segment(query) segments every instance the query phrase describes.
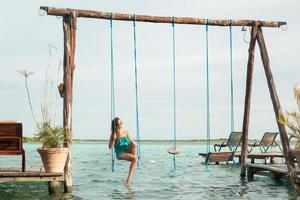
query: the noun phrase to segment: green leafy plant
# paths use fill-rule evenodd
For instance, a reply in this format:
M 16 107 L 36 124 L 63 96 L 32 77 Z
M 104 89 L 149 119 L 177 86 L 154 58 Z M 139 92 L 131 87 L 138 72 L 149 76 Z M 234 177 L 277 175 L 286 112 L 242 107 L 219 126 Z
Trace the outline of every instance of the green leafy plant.
M 45 122 L 41 124 L 40 123 L 38 132 L 36 135 L 37 140 L 41 142 L 42 144 L 42 148 L 55 148 L 62 147 L 63 141 L 64 143 L 65 133 L 64 128 L 60 126 L 55 126 L 53 125 L 49 122 Z
M 42 148 L 58 148 L 63 146 L 63 143 L 66 138 L 66 136 L 64 128 L 55 124 L 56 113 L 56 102 L 55 106 L 54 117 L 53 115 L 51 99 L 52 96 L 48 94 L 52 94 L 53 82 L 49 80 L 48 76 L 51 63 L 52 56 L 51 49 L 53 48 L 57 49 L 53 45 L 49 44 L 49 59 L 47 67 L 45 76 L 44 89 L 44 101 L 41 105 L 42 122 L 38 122 L 34 113 L 32 103 L 31 96 L 28 84 L 28 80 L 30 75 L 34 74 L 33 72 L 29 72 L 25 70 L 18 70 L 18 74 L 19 73 L 24 76 L 25 80 L 25 87 L 29 105 L 31 112 L 36 128 L 37 132 L 35 135 L 34 140 L 42 143 Z M 59 61 L 57 76 L 59 76 L 59 71 L 61 64 Z M 56 101 L 57 103 L 57 94 L 56 96 Z M 50 92 L 48 91 L 50 87 Z M 58 78 L 57 81 L 58 83 Z
M 298 108 L 298 110 L 293 112 L 286 112 L 286 116 L 283 115 L 279 117 L 278 121 L 282 124 L 286 125 L 292 132 L 289 133 L 291 136 L 297 138 L 298 142 L 297 146 L 299 146 L 300 144 L 300 88 L 297 87 L 297 85 L 294 89 L 294 97 L 296 101 Z

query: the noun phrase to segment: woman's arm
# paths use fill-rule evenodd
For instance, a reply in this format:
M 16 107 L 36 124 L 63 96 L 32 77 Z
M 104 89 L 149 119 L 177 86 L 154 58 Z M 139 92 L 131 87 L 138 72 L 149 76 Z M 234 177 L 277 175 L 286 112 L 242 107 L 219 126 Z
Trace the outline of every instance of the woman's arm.
M 128 139 L 129 137 L 130 142 L 136 145 L 137 145 L 137 144 L 134 139 L 127 130 L 126 132 L 127 132 Z
M 110 150 L 113 146 L 115 142 L 116 137 L 116 133 L 112 133 L 109 140 L 109 145 L 108 146 Z

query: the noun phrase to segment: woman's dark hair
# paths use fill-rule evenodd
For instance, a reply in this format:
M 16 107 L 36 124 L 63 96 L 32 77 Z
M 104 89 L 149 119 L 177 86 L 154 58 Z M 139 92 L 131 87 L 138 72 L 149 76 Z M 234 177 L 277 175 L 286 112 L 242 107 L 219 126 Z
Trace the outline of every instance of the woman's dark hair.
M 115 133 L 117 129 L 118 121 L 121 119 L 117 117 L 113 119 L 111 125 L 111 129 L 112 133 Z

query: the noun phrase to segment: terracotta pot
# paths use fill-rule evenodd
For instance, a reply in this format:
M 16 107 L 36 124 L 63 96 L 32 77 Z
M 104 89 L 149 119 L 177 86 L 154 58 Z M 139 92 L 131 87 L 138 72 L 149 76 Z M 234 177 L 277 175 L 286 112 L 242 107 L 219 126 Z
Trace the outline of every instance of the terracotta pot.
M 68 148 L 39 148 L 36 150 L 40 153 L 43 164 L 44 167 L 46 172 L 63 172 L 64 170 L 65 165 L 68 153 Z

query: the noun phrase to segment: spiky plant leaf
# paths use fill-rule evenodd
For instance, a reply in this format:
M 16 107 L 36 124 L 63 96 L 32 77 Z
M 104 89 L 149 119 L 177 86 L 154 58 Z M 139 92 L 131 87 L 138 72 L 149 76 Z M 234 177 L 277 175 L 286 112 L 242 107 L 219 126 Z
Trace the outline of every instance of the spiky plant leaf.
M 287 126 L 292 132 L 288 134 L 290 134 L 292 136 L 297 138 L 298 140 L 298 145 L 300 142 L 300 89 L 296 86 L 294 89 L 294 97 L 298 106 L 298 111 L 290 112 L 286 112 L 286 116 L 283 115 L 278 118 L 278 122 Z
M 63 127 L 58 126 L 54 126 L 49 122 L 43 122 L 39 127 L 38 133 L 36 135 L 37 140 L 41 142 L 43 148 L 54 148 L 61 147 L 63 143 L 65 135 L 65 132 Z

